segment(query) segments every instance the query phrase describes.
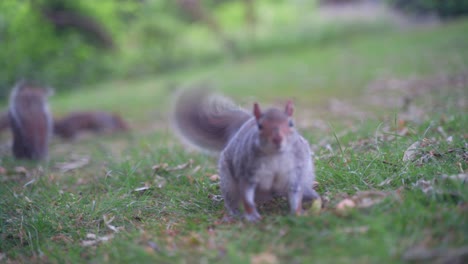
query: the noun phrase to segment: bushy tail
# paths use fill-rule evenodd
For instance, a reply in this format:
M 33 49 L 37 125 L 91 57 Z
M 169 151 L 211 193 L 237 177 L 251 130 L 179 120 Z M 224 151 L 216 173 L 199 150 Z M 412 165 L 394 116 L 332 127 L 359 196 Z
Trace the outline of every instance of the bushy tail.
M 232 137 L 247 120 L 251 118 L 251 115 L 237 106 L 229 100 L 218 95 L 214 95 L 209 89 L 203 88 L 196 88 L 183 91 L 176 100 L 174 110 L 173 123 L 179 135 L 185 140 L 198 147 L 206 150 L 218 152 L 222 150 Z

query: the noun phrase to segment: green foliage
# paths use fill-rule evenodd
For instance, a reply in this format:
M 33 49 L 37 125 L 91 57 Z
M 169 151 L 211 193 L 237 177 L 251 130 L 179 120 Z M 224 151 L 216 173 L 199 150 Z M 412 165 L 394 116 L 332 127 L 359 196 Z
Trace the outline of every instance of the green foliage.
M 316 1 L 278 1 L 258 0 L 254 1 L 256 22 L 251 28 L 246 20 L 246 8 L 242 0 L 203 1 L 205 9 L 218 25 L 220 29 L 217 33 L 204 22 L 191 20 L 177 5 L 177 1 L 89 0 L 76 1 L 56 0 L 24 1 L 5 0 L 0 2 L 0 34 L 2 45 L 0 52 L 0 99 L 4 99 L 8 92 L 16 81 L 21 78 L 28 78 L 53 87 L 59 91 L 80 87 L 113 77 L 130 78 L 175 70 L 190 66 L 197 66 L 242 55 L 247 56 L 259 52 L 293 48 L 306 44 L 321 44 L 342 38 L 375 32 L 391 27 L 387 20 L 382 19 L 374 23 L 338 23 L 322 20 L 313 15 L 316 10 Z M 44 17 L 43 10 L 48 8 L 54 10 L 65 10 L 84 15 L 96 21 L 109 35 L 113 41 L 113 49 L 103 49 L 92 35 L 72 27 L 64 28 L 57 27 Z
M 104 61 L 98 58 L 105 58 L 103 53 L 87 41 L 83 35 L 74 30 L 60 30 L 56 28 L 41 15 L 41 7 L 32 5 L 33 1 L 20 1 L 8 0 L 0 2 L 0 32 L 2 39 L 2 49 L 0 49 L 0 66 L 2 70 L 0 74 L 0 97 L 5 96 L 16 81 L 22 78 L 30 79 L 54 86 L 57 90 L 67 89 L 81 83 L 85 80 L 91 80 L 96 79 L 107 70 Z M 96 10 L 95 15 L 101 13 Z
M 419 15 L 430 14 L 434 14 L 439 16 L 443 18 L 451 18 L 460 16 L 468 14 L 468 0 L 388 0 L 389 3 L 396 8 L 403 11 Z

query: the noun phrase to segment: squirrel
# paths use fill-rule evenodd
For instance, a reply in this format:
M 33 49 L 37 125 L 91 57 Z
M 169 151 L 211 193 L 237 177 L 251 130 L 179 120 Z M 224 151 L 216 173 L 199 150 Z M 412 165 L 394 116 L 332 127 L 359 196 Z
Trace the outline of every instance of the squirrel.
M 10 130 L 10 123 L 9 119 L 8 110 L 5 111 L 0 113 L 0 133 L 2 133 L 4 131 Z
M 182 92 L 176 100 L 174 108 L 173 121 L 176 132 L 182 139 L 202 149 L 219 152 L 218 169 L 220 177 L 220 187 L 224 201 L 225 207 L 229 214 L 228 219 L 240 216 L 240 204 L 243 203 L 244 215 L 245 219 L 251 222 L 259 221 L 261 217 L 256 208 L 256 203 L 265 202 L 276 196 L 287 196 L 292 214 L 299 215 L 303 213 L 302 200 L 312 200 L 320 198 L 312 186 L 315 179 L 315 170 L 309 143 L 296 130 L 292 117 L 294 109 L 292 101 L 288 101 L 284 109 L 272 108 L 262 111 L 258 103 L 253 104 L 253 115 L 238 107 L 228 100 L 216 97 L 207 89 L 197 88 Z
M 10 130 L 12 131 L 13 139 L 13 143 L 12 147 L 13 155 L 16 159 L 43 160 L 48 158 L 48 147 L 52 132 L 52 115 L 50 111 L 47 99 L 54 92 L 49 88 L 44 88 L 29 84 L 25 81 L 20 81 L 14 87 L 10 95 L 8 114 Z
M 100 111 L 79 111 L 77 112 L 73 112 L 62 118 L 54 121 L 54 134 L 55 134 L 65 139 L 74 139 L 80 132 L 87 131 L 91 131 L 99 133 L 109 133 L 117 131 L 128 131 L 128 124 L 117 114 Z

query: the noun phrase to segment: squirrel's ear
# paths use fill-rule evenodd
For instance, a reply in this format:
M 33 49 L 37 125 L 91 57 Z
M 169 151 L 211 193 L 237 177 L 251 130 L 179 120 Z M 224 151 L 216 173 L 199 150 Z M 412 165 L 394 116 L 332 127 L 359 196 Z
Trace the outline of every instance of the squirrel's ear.
M 254 103 L 253 113 L 255 117 L 257 120 L 260 119 L 260 118 L 262 114 L 259 106 L 257 102 Z
M 292 102 L 293 101 L 288 101 L 285 108 L 285 112 L 288 116 L 292 116 L 294 111 L 294 106 Z

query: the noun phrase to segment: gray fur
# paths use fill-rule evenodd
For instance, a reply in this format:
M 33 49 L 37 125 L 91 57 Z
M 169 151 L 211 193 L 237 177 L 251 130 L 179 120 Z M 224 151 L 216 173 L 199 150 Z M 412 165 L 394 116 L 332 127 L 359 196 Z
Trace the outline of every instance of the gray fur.
M 249 221 L 257 221 L 262 218 L 256 209 L 255 203 L 265 202 L 275 196 L 284 196 L 288 197 L 291 213 L 297 214 L 302 210 L 301 201 L 319 198 L 318 194 L 312 189 L 315 173 L 311 150 L 309 144 L 294 128 L 290 128 L 290 132 L 282 140 L 276 148 L 272 145 L 269 138 L 260 132 L 257 122 L 276 122 L 286 127 L 288 122 L 292 122 L 291 117 L 278 109 L 274 108 L 267 110 L 259 120 L 243 111 L 237 109 L 227 108 L 217 109 L 216 116 L 228 124 L 236 124 L 235 129 L 216 130 L 216 133 L 208 133 L 213 125 L 208 119 L 201 122 L 199 118 L 211 116 L 207 109 L 205 104 L 208 93 L 196 93 L 192 91 L 182 95 L 180 100 L 176 103 L 176 109 L 183 110 L 176 113 L 175 120 L 183 130 L 178 133 L 186 140 L 202 148 L 221 149 L 218 165 L 220 177 L 220 187 L 228 213 L 232 216 L 240 216 L 240 204 L 244 203 L 244 217 Z M 198 116 L 192 121 L 193 113 L 204 113 Z M 239 126 L 239 120 L 243 122 Z
M 48 146 L 52 133 L 52 116 L 49 109 L 47 98 L 51 94 L 51 90 L 35 87 L 23 81 L 18 83 L 12 91 L 10 97 L 8 116 L 11 129 L 13 136 L 13 144 L 12 148 L 14 157 L 19 159 L 42 160 L 48 158 Z

